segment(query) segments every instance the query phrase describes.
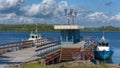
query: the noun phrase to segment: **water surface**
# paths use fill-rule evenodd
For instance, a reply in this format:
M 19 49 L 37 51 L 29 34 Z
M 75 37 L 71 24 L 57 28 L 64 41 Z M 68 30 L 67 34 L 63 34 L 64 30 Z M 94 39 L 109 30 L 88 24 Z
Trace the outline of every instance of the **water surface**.
M 120 50 L 120 32 L 106 32 L 105 35 L 105 37 L 109 39 L 110 40 L 110 44 L 112 47 L 113 49 L 114 47 L 114 53 L 112 57 L 112 60 L 110 60 L 111 62 L 120 64 L 120 58 L 119 60 L 120 56 L 120 52 L 119 54 Z M 29 37 L 30 32 L 0 32 L 0 44 L 12 42 L 22 41 L 20 40 L 24 39 L 28 39 Z M 42 35 L 41 36 L 44 38 L 53 38 L 55 40 L 57 38 L 59 38 L 60 34 L 59 32 L 37 32 Z M 83 36 L 91 36 L 95 39 L 100 38 L 102 36 L 102 32 L 81 32 L 80 35 Z

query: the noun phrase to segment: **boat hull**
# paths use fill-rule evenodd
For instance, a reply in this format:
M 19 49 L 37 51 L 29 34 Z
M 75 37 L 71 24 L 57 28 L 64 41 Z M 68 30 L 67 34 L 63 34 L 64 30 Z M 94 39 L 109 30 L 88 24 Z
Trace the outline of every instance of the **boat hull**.
M 110 59 L 112 57 L 113 53 L 113 51 L 111 50 L 109 51 L 94 51 L 94 55 L 96 56 L 93 56 L 97 59 L 103 59 L 101 60 Z

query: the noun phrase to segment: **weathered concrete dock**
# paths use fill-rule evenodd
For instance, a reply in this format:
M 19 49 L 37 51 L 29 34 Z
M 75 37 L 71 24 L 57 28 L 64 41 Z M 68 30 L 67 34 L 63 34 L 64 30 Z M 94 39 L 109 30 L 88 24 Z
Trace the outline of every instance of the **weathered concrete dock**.
M 37 42 L 42 44 L 40 44 L 35 46 L 32 42 L 27 41 L 25 42 L 19 42 L 13 43 L 3 44 L 5 45 L 1 44 L 0 53 L 0 68 L 4 68 L 4 66 L 13 65 L 19 64 L 18 65 L 24 62 L 28 62 L 37 60 L 38 59 L 45 59 L 45 64 L 49 64 L 54 63 L 60 61 L 58 60 L 60 55 L 59 52 L 60 54 L 60 47 L 59 43 L 60 45 L 59 41 L 55 42 L 49 42 L 51 41 L 44 42 L 46 41 L 42 42 L 41 41 Z M 19 49 L 18 47 L 19 45 Z
M 25 62 L 33 60 L 39 58 L 37 55 L 37 52 L 34 51 L 38 48 L 34 47 L 30 47 L 32 48 L 28 48 L 21 50 L 13 52 L 2 54 L 0 56 L 0 68 L 4 68 L 5 65 L 14 64 L 20 64 L 21 62 Z

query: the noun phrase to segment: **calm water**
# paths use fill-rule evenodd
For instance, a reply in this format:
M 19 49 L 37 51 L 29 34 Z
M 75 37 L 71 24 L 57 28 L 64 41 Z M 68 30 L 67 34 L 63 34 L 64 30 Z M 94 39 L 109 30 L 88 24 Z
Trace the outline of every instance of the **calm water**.
M 120 52 L 119 54 L 120 50 L 120 32 L 107 32 L 105 33 L 106 39 L 107 37 L 110 41 L 110 45 L 111 43 L 112 48 L 114 48 L 114 53 L 112 57 L 112 60 L 110 60 L 114 63 L 119 63 L 120 65 L 120 58 L 119 60 L 120 56 Z M 11 42 L 20 41 L 23 39 L 27 39 L 29 37 L 29 33 L 31 32 L 0 32 L 0 44 Z M 39 34 L 41 34 L 43 38 L 54 38 L 54 40 L 60 36 L 60 33 L 58 32 L 39 32 Z M 83 32 L 79 34 L 82 36 L 93 36 L 95 38 L 100 38 L 102 34 L 102 32 Z

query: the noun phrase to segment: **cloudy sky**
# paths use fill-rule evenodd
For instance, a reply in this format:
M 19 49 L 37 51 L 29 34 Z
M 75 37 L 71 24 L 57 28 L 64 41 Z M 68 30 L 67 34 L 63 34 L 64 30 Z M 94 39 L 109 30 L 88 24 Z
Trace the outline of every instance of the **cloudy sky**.
M 120 27 L 120 0 L 0 0 L 0 24 L 22 24 L 27 23 L 25 24 L 37 23 L 41 23 L 58 24 L 63 24 L 67 23 L 67 19 L 65 15 L 64 10 L 66 8 L 70 9 L 73 8 L 76 13 L 77 11 L 77 17 L 75 19 L 75 23 L 78 24 L 82 25 L 86 27 L 96 27 L 110 25 L 118 27 Z

